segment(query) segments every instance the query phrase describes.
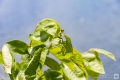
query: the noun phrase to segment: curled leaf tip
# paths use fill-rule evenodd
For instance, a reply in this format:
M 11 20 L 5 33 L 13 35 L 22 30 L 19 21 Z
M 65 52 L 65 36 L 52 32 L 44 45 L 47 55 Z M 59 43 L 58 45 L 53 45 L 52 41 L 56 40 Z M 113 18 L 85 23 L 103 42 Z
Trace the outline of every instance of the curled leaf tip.
M 95 53 L 94 52 L 100 53 L 98 54 L 103 54 L 112 59 L 115 61 L 116 61 L 115 56 L 110 52 L 103 49 L 93 48 L 88 51 Z

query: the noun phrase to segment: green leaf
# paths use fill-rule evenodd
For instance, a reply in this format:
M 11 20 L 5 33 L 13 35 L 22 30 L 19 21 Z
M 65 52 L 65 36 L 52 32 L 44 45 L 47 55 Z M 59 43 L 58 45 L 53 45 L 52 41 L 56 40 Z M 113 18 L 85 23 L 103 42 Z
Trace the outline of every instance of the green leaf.
M 63 76 L 59 73 L 53 70 L 49 69 L 45 71 L 44 74 L 47 80 L 63 80 Z
M 88 68 L 86 68 L 88 75 L 94 80 L 98 80 L 99 75 L 100 73 L 95 72 L 91 70 Z M 94 53 L 95 55 L 98 60 L 100 60 L 99 55 L 99 53 L 95 52 Z
M 91 70 L 87 69 L 86 69 L 89 76 L 94 80 L 98 80 L 99 74 L 100 73 L 97 73 Z
M 3 64 L 2 52 L 1 50 L 0 53 L 0 64 Z
M 59 44 L 60 40 L 60 38 L 54 38 L 53 40 L 52 38 L 51 44 L 55 45 Z
M 28 45 L 25 43 L 19 40 L 13 40 L 6 43 L 7 47 L 8 46 L 11 53 L 20 54 L 28 54 L 28 50 L 26 49 L 28 49 Z
M 30 54 L 23 54 L 25 55 L 21 55 L 21 60 L 24 62 L 29 62 L 30 60 Z
M 65 35 L 66 41 L 66 45 L 64 45 L 66 48 L 67 53 L 73 52 L 72 42 L 69 36 L 65 34 L 64 37 Z
M 51 19 L 45 19 L 43 20 L 37 25 L 35 30 L 34 33 L 29 35 L 29 39 L 32 41 L 31 44 L 31 45 L 35 45 L 43 43 L 50 43 L 48 42 L 52 40 L 50 39 L 54 36 L 58 36 L 58 34 L 60 31 L 60 26 L 59 25 L 55 20 Z
M 43 44 L 34 46 L 28 48 L 28 52 L 29 52 L 31 56 L 33 56 L 35 52 L 36 51 L 40 48 L 42 47 L 43 49 L 45 46 L 46 45 Z
M 47 80 L 44 74 L 40 76 L 42 77 L 39 78 L 39 80 Z M 38 80 L 37 78 L 36 80 Z
M 46 79 L 43 72 L 42 71 L 41 67 L 39 66 L 36 71 L 36 76 L 34 80 L 46 80 Z
M 72 57 L 71 58 L 74 63 L 84 72 L 84 76 L 86 77 L 86 80 L 88 80 L 88 75 L 83 63 L 82 55 L 78 50 L 74 49 L 73 48 L 73 52 L 74 56 Z
M 74 70 L 74 64 L 70 58 L 70 57 L 74 55 L 71 53 L 69 53 L 65 55 L 63 55 L 61 50 L 63 49 L 60 48 L 55 46 L 55 47 L 50 48 L 49 50 L 51 54 L 52 54 L 62 62 L 68 66 L 70 67 L 70 69 Z
M 21 70 L 18 75 L 17 74 L 16 80 L 26 80 L 25 77 L 24 71 Z
M 87 53 L 86 54 L 82 54 L 83 58 L 84 64 L 87 69 L 97 73 L 105 74 L 103 65 L 100 59 L 99 60 L 99 56 L 98 58 L 95 54 Z
M 45 62 L 47 54 L 48 54 L 48 48 L 44 47 L 46 48 L 43 48 L 43 49 L 40 56 L 40 60 L 41 66 L 43 66 Z
M 60 31 L 60 25 L 58 24 L 59 23 L 52 19 L 45 19 L 41 21 L 37 26 L 36 31 L 41 31 L 41 30 L 45 31 L 49 34 L 53 36 L 57 35 Z
M 53 70 L 60 72 L 61 72 L 61 68 L 59 63 L 53 59 L 49 57 L 46 57 L 46 59 L 45 64 L 50 68 Z
M 32 40 L 32 44 L 30 45 L 38 45 L 42 43 L 46 43 L 50 41 L 52 36 L 47 33 L 44 31 L 38 31 L 34 33 L 29 35 L 29 39 Z
M 42 48 L 39 48 L 39 49 L 35 51 L 33 56 L 29 63 L 28 64 L 28 65 L 25 71 L 25 74 L 30 76 L 35 75 L 36 71 L 36 69 L 37 69 L 39 65 L 39 61 L 40 55 L 42 51 Z
M 30 46 L 34 46 L 42 44 L 42 42 L 35 40 L 34 39 L 33 37 L 32 39 L 32 34 L 29 35 L 29 40 L 31 40 Z
M 40 65 L 39 60 L 40 60 L 40 56 L 44 47 L 46 47 L 44 45 L 40 45 L 39 47 L 38 45 L 39 49 L 35 51 L 33 56 L 31 60 L 29 62 L 27 67 L 25 71 L 26 78 L 30 80 L 34 79 L 36 75 L 36 71 L 39 65 Z M 42 68 L 42 63 L 41 66 Z
M 4 68 L 5 72 L 11 74 L 12 63 L 13 61 L 12 54 L 11 54 L 9 49 L 7 45 L 5 45 L 7 44 L 3 45 L 2 50 L 2 55 L 4 66 Z
M 10 73 L 9 75 L 11 79 L 12 80 L 16 80 L 16 78 L 20 70 L 20 66 L 18 62 L 13 62 L 11 71 L 11 75 Z
M 21 70 L 25 70 L 27 68 L 28 62 L 21 62 L 20 64 L 20 68 Z
M 24 54 L 28 54 L 28 50 L 27 52 L 28 47 L 27 44 L 21 41 L 17 40 L 13 40 L 8 42 L 3 46 L 2 51 L 2 57 L 3 59 L 5 72 L 11 74 L 12 62 L 13 64 L 14 59 L 12 54 L 10 53 Z
M 74 63 L 75 69 L 75 71 L 72 71 L 67 65 L 63 64 L 62 67 L 63 71 L 67 77 L 68 78 L 71 80 L 86 80 L 86 78 L 83 71 L 76 65 Z
M 112 53 L 102 49 L 93 48 L 89 50 L 92 52 L 97 52 L 103 54 L 107 56 L 115 61 L 116 61 L 115 57 Z
M 73 49 L 73 55 L 75 55 L 71 57 L 72 61 L 81 67 L 84 67 L 82 57 L 81 53 L 77 50 L 75 49 Z

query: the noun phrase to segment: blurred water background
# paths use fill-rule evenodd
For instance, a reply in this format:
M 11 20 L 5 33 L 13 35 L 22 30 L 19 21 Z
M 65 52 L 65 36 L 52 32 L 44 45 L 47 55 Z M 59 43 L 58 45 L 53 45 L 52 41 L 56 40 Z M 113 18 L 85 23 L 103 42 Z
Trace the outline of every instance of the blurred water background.
M 65 28 L 65 32 L 71 37 L 73 44 L 73 46 L 82 52 L 86 51 L 91 48 L 101 48 L 109 51 L 113 53 L 115 56 L 117 60 L 116 62 L 113 61 L 107 57 L 102 55 L 101 56 L 105 69 L 106 74 L 100 76 L 99 80 L 114 80 L 114 74 L 120 74 L 120 0 L 34 0 L 6 0 L 0 0 L 0 48 L 1 50 L 3 44 L 7 41 L 14 39 L 19 39 L 28 43 L 29 43 L 28 36 L 28 34 L 32 33 L 37 23 L 44 18 L 51 18 L 56 20 L 60 23 L 61 27 Z M 3 68 L 0 64 L 0 79 L 9 80 L 8 76 L 3 72 Z

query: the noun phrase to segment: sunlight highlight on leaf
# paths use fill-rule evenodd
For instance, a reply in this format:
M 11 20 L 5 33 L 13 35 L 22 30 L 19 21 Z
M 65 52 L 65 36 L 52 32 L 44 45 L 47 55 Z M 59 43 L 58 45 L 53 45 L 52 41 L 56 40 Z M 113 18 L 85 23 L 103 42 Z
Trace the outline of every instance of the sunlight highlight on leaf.
M 5 72 L 11 74 L 12 62 L 12 56 L 9 49 L 7 45 L 5 44 L 2 48 L 2 55 L 4 64 L 4 68 Z

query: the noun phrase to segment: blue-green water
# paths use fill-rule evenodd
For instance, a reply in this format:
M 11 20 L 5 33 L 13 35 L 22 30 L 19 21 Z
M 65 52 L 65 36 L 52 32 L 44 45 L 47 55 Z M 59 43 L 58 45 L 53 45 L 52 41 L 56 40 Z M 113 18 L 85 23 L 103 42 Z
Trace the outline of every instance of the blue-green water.
M 103 62 L 105 68 L 106 74 L 100 76 L 99 80 L 114 80 L 113 77 L 114 74 L 120 74 L 120 24 L 120 1 L 118 0 L 61 0 L 57 1 L 53 0 L 34 0 L 36 1 L 30 0 L 21 1 L 9 0 L 1 0 L 0 3 L 0 49 L 4 43 L 9 40 L 14 39 L 18 39 L 22 40 L 26 42 L 29 42 L 27 37 L 29 33 L 33 32 L 33 30 L 35 26 L 38 22 L 44 18 L 52 18 L 58 21 L 61 25 L 61 27 L 65 28 L 65 32 L 71 37 L 74 47 L 78 49 L 79 51 L 83 52 L 91 48 L 100 48 L 105 49 L 113 53 L 118 61 L 115 62 L 105 56 L 102 55 L 101 58 Z M 9 80 L 9 79 L 3 72 L 3 68 L 4 67 L 0 66 L 0 78 L 1 78 L 5 80 Z

